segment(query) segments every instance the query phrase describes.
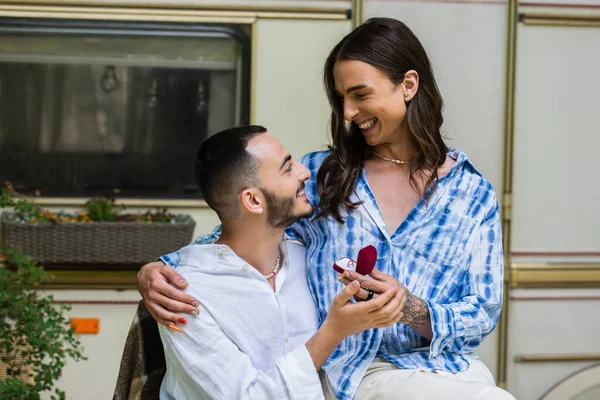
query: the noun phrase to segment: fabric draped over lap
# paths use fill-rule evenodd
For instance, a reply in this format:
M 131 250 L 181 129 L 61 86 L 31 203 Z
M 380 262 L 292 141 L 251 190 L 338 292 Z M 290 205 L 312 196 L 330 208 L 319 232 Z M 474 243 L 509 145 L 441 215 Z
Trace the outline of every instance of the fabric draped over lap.
M 140 301 L 127 337 L 121 361 L 113 400 L 150 400 L 159 399 L 160 387 L 166 371 L 166 363 L 157 323 L 145 307 L 144 302 Z

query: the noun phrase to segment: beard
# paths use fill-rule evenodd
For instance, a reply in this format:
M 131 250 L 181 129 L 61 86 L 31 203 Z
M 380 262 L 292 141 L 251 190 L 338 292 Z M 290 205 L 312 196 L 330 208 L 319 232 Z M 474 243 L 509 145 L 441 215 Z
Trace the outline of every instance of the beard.
M 294 214 L 293 210 L 296 197 L 286 197 L 278 196 L 267 190 L 261 189 L 265 197 L 267 208 L 267 213 L 268 223 L 274 228 L 287 228 L 288 226 L 301 219 L 312 215 L 313 211 L 312 206 L 309 212 Z M 303 184 L 299 191 L 304 188 Z

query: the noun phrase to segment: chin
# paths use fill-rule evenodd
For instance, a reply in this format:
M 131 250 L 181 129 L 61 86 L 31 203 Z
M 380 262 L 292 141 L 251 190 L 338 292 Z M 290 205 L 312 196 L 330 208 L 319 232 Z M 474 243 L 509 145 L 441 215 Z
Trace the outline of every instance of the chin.
M 375 145 L 381 144 L 379 140 L 376 139 L 378 138 L 372 137 L 366 137 L 365 135 L 365 140 L 368 145 L 372 147 L 377 146 Z
M 298 210 L 295 214 L 300 218 L 304 218 L 309 217 L 313 214 L 314 210 L 311 204 L 307 202 L 307 203 L 298 208 Z

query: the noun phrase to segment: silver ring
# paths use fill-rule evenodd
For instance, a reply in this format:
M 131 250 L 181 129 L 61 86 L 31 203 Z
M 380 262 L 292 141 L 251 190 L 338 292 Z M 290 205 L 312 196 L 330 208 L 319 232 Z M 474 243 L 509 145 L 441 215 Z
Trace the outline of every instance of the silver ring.
M 367 301 L 372 299 L 374 294 L 374 291 L 370 289 L 366 289 L 367 291 L 367 295 L 364 299 L 364 301 Z

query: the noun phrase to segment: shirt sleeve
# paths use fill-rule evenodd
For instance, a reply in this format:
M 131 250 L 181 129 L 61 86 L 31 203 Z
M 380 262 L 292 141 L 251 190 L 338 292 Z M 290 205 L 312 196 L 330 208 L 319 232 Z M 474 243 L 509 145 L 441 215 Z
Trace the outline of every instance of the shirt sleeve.
M 437 304 L 430 301 L 426 301 L 430 311 L 433 336 L 430 347 L 430 358 L 437 356 L 444 351 L 448 351 L 461 354 L 470 353 L 477 349 L 484 338 L 492 332 L 498 321 L 502 306 L 504 272 L 501 225 L 497 203 L 494 199 L 490 210 L 486 214 L 479 228 L 479 234 L 475 242 L 465 277 L 466 295 L 456 302 L 448 304 Z
M 286 399 L 297 400 L 324 399 L 319 376 L 305 346 L 299 347 L 277 359 L 275 367 L 265 372 L 254 368 L 249 357 L 241 351 L 225 334 L 206 308 L 201 306 L 199 317 L 190 319 L 183 332 L 175 332 L 159 324 L 160 332 L 168 367 L 172 367 L 171 373 L 175 375 L 178 389 L 184 391 L 187 399 L 199 398 L 199 394 L 205 394 L 214 399 Z
M 221 235 L 221 230 L 222 226 L 218 224 L 211 233 L 199 236 L 191 245 L 204 244 L 208 244 L 215 243 Z M 180 250 L 159 257 L 159 260 L 163 261 L 165 264 L 170 266 L 174 268 L 178 268 L 179 254 Z

